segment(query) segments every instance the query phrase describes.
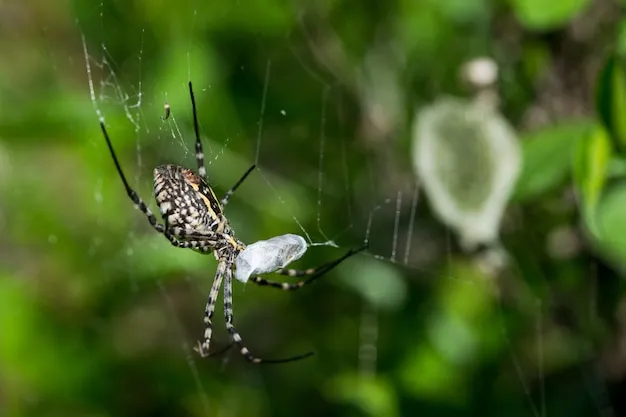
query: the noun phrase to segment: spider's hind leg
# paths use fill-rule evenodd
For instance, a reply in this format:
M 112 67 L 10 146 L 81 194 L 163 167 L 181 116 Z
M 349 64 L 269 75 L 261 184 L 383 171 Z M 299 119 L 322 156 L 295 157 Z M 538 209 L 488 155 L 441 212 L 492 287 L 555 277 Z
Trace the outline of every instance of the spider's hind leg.
M 233 324 L 232 290 L 232 272 L 229 268 L 226 272 L 224 288 L 224 307 L 226 327 L 230 335 L 233 342 L 238 345 L 241 354 L 250 362 L 256 364 L 274 364 L 285 363 L 295 361 L 309 357 L 313 355 L 313 352 L 311 352 L 287 358 L 267 360 L 254 356 L 244 344 L 240 335 Z
M 226 268 L 226 264 L 222 262 L 218 265 L 216 273 L 209 295 L 207 302 L 205 306 L 204 323 L 205 327 L 204 338 L 202 342 L 198 342 L 197 345 L 194 349 L 199 353 L 201 357 L 205 357 L 210 356 L 209 351 L 212 334 L 213 330 L 212 317 L 214 313 L 216 303 L 219 292 Z

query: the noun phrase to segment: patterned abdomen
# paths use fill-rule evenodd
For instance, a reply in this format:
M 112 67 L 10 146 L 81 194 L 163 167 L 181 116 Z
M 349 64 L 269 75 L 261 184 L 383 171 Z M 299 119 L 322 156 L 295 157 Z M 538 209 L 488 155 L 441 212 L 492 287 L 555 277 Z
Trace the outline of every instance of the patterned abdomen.
M 154 191 L 156 200 L 167 229 L 174 235 L 182 237 L 187 236 L 210 235 L 222 231 L 217 229 L 223 228 L 222 211 L 220 204 L 209 185 L 200 177 L 191 170 L 175 165 L 162 165 L 154 168 Z

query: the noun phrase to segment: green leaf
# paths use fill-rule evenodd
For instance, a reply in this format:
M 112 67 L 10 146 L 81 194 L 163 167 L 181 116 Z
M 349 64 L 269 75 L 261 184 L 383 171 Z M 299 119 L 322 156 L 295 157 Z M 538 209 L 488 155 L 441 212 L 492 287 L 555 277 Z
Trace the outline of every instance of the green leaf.
M 399 379 L 405 391 L 411 396 L 422 400 L 426 399 L 436 402 L 457 403 L 463 404 L 467 401 L 469 386 L 466 379 L 466 372 L 460 372 L 457 365 L 446 360 L 444 356 L 427 342 L 419 345 L 409 351 L 407 357 L 403 359 L 398 370 Z
M 626 20 L 623 20 L 619 23 L 617 31 L 616 52 L 619 56 L 626 56 Z M 626 2 L 623 3 L 626 5 Z
M 342 269 L 342 282 L 358 294 L 371 305 L 382 310 L 392 310 L 400 307 L 405 301 L 407 294 L 406 282 L 396 269 L 389 265 L 381 262 L 364 257 L 357 262 L 352 262 Z
M 563 183 L 569 174 L 572 161 L 572 153 L 578 140 L 582 139 L 590 130 L 594 126 L 594 122 L 590 120 L 574 121 L 552 126 L 522 135 L 522 142 L 524 162 L 522 172 L 517 184 L 513 200 L 519 202 L 527 201 L 543 193 L 550 191 Z
M 589 0 L 554 0 L 550 1 L 540 0 L 512 0 L 512 5 L 516 15 L 520 22 L 529 29 L 537 29 L 541 30 L 550 29 L 562 26 L 573 18 L 585 8 L 589 4 Z
M 601 120 L 609 132 L 617 150 L 621 153 L 626 152 L 626 73 L 624 63 L 625 62 L 616 55 L 612 55 L 607 61 L 599 77 L 597 93 L 597 110 Z
M 65 326 L 40 308 L 36 298 L 28 292 L 28 287 L 22 277 L 0 274 L 0 328 L 4 330 L 0 342 L 0 368 L 6 375 L 10 375 L 30 392 L 36 392 L 43 398 L 50 396 L 62 401 L 75 398 L 90 377 L 96 372 L 98 361 L 102 360 L 99 350 L 90 350 L 75 327 Z
M 597 216 L 599 235 L 599 243 L 604 252 L 611 258 L 623 264 L 626 257 L 626 209 L 626 183 L 623 182 L 615 186 L 608 188 L 605 194 L 598 205 Z
M 345 372 L 335 376 L 326 386 L 325 392 L 327 396 L 335 401 L 352 404 L 360 408 L 364 415 L 382 417 L 393 417 L 398 415 L 398 411 L 397 400 L 394 387 L 389 381 L 380 376 L 370 377 L 365 377 L 355 373 Z
M 610 139 L 605 129 L 601 126 L 597 126 L 591 133 L 586 136 L 583 140 L 579 141 L 575 151 L 573 169 L 573 175 L 574 181 L 579 198 L 581 201 L 581 208 L 586 227 L 596 237 L 598 233 L 597 226 L 595 219 L 596 209 L 607 178 L 609 162 L 613 151 Z

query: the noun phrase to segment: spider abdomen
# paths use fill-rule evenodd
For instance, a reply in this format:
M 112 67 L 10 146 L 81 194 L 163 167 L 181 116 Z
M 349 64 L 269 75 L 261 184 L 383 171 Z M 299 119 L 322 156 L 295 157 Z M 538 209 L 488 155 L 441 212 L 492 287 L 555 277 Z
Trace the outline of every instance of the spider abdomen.
M 200 177 L 191 170 L 175 165 L 162 165 L 154 168 L 154 194 L 167 229 L 177 236 L 187 236 L 208 235 L 216 232 L 223 224 L 222 208 L 210 186 Z

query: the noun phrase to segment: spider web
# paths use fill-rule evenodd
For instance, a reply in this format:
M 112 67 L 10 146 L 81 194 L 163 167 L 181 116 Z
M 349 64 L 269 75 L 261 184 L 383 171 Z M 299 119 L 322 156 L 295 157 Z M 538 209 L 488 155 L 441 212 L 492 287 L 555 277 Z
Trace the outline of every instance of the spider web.
M 434 245 L 428 243 L 433 231 L 419 226 L 424 214 L 420 187 L 403 161 L 383 146 L 364 149 L 349 138 L 345 98 L 342 89 L 347 80 L 319 53 L 313 36 L 302 23 L 287 46 L 314 88 L 319 90 L 317 131 L 308 131 L 309 138 L 317 143 L 317 155 L 303 162 L 297 178 L 282 176 L 281 163 L 289 152 L 281 150 L 280 143 L 288 139 L 268 136 L 268 122 L 298 112 L 295 108 L 268 108 L 268 96 L 276 83 L 277 65 L 268 51 L 258 102 L 257 118 L 243 122 L 248 125 L 256 124 L 256 135 L 252 139 L 242 132 L 229 132 L 227 128 L 200 123 L 207 168 L 211 185 L 224 192 L 237 178 L 226 175 L 220 167 L 235 165 L 242 174 L 251 163 L 258 165 L 255 173 L 235 194 L 226 211 L 237 235 L 249 243 L 271 236 L 257 234 L 259 228 L 251 227 L 249 220 L 268 216 L 285 227 L 277 233 L 300 233 L 308 240 L 310 249 L 303 261 L 319 247 L 331 258 L 345 249 L 367 243 L 371 246 L 363 256 L 367 266 L 379 265 L 381 276 L 404 288 L 407 277 L 422 284 L 443 278 L 465 296 L 496 299 L 500 317 L 499 335 L 510 351 L 509 366 L 526 401 L 519 415 L 548 416 L 545 359 L 546 330 L 551 320 L 544 301 L 526 288 L 520 290 L 512 303 L 505 305 L 499 295 L 493 296 L 493 288 L 470 276 L 460 276 L 453 266 L 454 245 L 451 237 Z M 195 169 L 189 102 L 186 98 L 186 81 L 193 80 L 200 119 L 211 110 L 204 107 L 215 96 L 213 86 L 195 80 L 200 71 L 194 64 L 195 20 L 200 12 L 191 8 L 187 61 L 177 64 L 185 66 L 188 78 L 163 89 L 158 82 L 145 83 L 142 65 L 144 50 L 144 30 L 137 27 L 137 51 L 134 62 L 119 65 L 104 39 L 110 29 L 102 4 L 99 10 L 102 40 L 83 38 L 85 65 L 89 80 L 88 91 L 97 119 L 105 122 L 117 152 L 134 155 L 133 165 L 127 158 L 122 163 L 127 176 L 133 178 L 132 185 L 153 208 L 149 161 L 162 160 Z M 162 277 L 156 282 L 128 271 L 130 291 L 136 296 L 155 284 L 164 307 L 157 314 L 168 323 L 196 387 L 201 402 L 196 407 L 198 415 L 212 415 L 208 379 L 215 370 L 202 364 L 192 348 L 200 333 L 201 313 L 215 267 L 215 261 L 171 248 L 154 233 L 144 233 L 143 216 L 131 210 L 100 138 L 92 138 L 93 144 L 102 150 L 102 166 L 106 171 L 95 187 L 94 202 L 105 210 L 105 197 L 118 193 L 116 208 L 132 213 L 121 217 L 131 225 L 117 256 L 106 267 L 112 274 L 135 263 L 145 263 L 149 257 L 163 257 L 162 261 L 154 262 L 152 271 Z M 376 378 L 380 367 L 378 363 L 386 314 L 401 309 L 408 301 L 400 297 L 389 302 L 394 305 L 388 311 L 377 298 L 364 293 L 349 280 L 362 271 L 353 259 L 341 267 L 339 284 L 353 291 L 359 301 L 358 328 L 353 345 L 359 379 Z M 509 308 L 529 308 L 535 317 L 532 341 L 523 352 L 505 323 L 505 317 Z M 613 415 L 603 384 L 591 365 L 581 367 L 580 378 L 585 381 L 598 415 Z M 194 292 L 197 303 L 188 310 L 176 302 L 184 288 L 172 282 L 163 271 L 164 265 L 172 271 L 186 270 L 183 283 Z M 240 304 L 245 305 L 259 291 L 246 288 L 235 292 L 235 317 L 245 321 Z M 241 368 L 250 386 L 265 388 L 259 369 Z M 433 261 L 442 247 L 448 258 L 448 272 L 434 270 Z M 428 336 L 433 344 L 444 350 L 436 325 L 431 324 Z M 221 373 L 234 365 L 235 356 L 228 353 L 219 361 Z M 446 313 L 442 306 L 433 305 L 427 315 L 431 321 Z M 123 151 L 124 138 L 132 138 L 133 152 Z M 97 251 L 103 237 L 96 237 L 89 251 Z M 224 401 L 234 410 L 241 409 L 234 399 Z M 354 158 L 365 167 L 364 171 L 355 170 Z M 267 299 L 273 301 L 293 294 L 278 294 Z M 494 264 L 485 257 L 479 260 L 488 268 Z M 327 207 L 344 207 L 341 212 L 331 212 Z M 256 341 L 248 336 L 246 343 L 254 347 Z M 329 130 L 342 132 L 329 138 Z M 214 320 L 218 328 L 221 317 Z

